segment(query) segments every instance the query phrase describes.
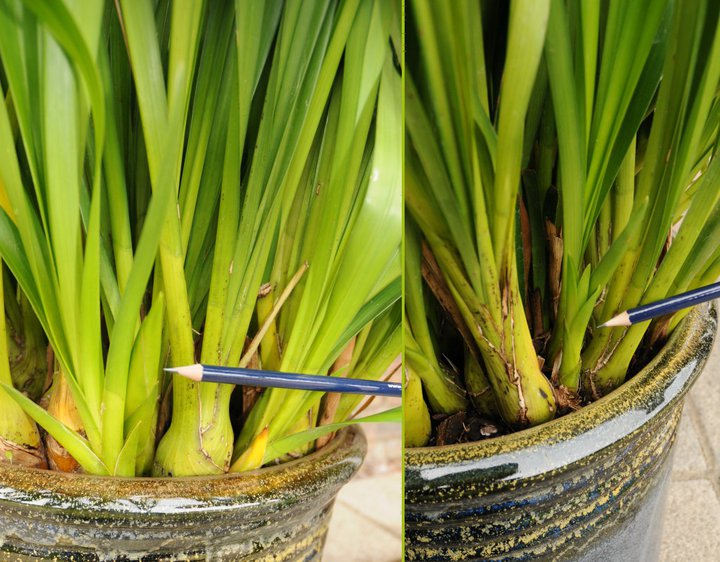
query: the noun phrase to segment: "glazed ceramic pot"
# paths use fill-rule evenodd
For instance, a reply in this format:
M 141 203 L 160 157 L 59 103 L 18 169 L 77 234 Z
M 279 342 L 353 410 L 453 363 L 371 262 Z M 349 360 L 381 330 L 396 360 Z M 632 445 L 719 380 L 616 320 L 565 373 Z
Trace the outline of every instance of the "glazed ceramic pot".
M 546 424 L 502 437 L 475 443 L 432 448 L 408 449 L 405 454 L 405 482 L 406 560 L 442 561 L 491 560 L 655 561 L 658 556 L 665 494 L 676 428 L 682 411 L 684 395 L 698 376 L 710 352 L 716 330 L 716 311 L 705 306 L 696 308 L 676 329 L 673 336 L 651 363 L 620 388 L 590 406 Z
M 365 454 L 366 442 L 361 430 L 354 427 L 343 431 L 327 446 L 308 456 L 282 465 L 236 475 L 198 478 L 126 479 L 65 474 L 17 467 L 0 462 L 0 560 L 195 560 L 310 561 L 319 560 L 336 494 L 358 469 Z

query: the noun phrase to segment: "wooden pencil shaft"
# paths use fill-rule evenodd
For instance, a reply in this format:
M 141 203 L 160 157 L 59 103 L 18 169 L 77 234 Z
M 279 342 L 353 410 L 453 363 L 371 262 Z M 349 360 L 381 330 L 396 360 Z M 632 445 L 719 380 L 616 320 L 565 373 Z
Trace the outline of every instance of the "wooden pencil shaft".
M 261 371 L 239 368 L 233 369 L 222 367 L 203 365 L 202 381 L 230 384 L 265 387 L 272 387 L 303 390 L 397 397 L 401 396 L 401 384 L 397 383 L 380 381 L 288 373 L 273 371 Z
M 720 296 L 720 282 L 719 282 L 659 301 L 631 309 L 627 311 L 632 324 L 652 319 L 662 315 L 671 313 L 698 304 L 711 300 Z

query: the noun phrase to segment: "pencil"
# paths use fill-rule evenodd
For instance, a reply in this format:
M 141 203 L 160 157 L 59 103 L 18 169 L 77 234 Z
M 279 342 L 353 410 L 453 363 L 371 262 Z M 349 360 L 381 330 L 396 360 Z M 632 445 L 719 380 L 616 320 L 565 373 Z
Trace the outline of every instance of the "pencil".
M 176 373 L 187 378 L 200 382 L 209 382 L 264 387 L 272 387 L 304 390 L 382 396 L 401 397 L 402 387 L 400 383 L 326 376 L 311 375 L 240 368 L 223 367 L 198 364 L 165 369 L 165 371 Z
M 690 291 L 658 301 L 630 309 L 620 313 L 598 327 L 606 327 L 629 326 L 639 322 L 645 321 L 708 301 L 720 296 L 720 282 Z

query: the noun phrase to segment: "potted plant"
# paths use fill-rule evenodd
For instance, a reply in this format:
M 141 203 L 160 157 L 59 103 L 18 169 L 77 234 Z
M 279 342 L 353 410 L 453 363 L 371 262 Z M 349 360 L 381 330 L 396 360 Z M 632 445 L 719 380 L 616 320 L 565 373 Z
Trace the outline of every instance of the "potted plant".
M 124 559 L 207 556 L 216 559 L 313 559 L 319 557 L 335 493 L 358 468 L 365 450 L 361 431 L 347 428 L 366 402 L 362 397 L 202 383 L 164 376 L 163 367 L 204 363 L 364 378 L 387 376 L 395 369 L 400 350 L 401 82 L 397 61 L 399 6 L 379 1 L 253 2 L 120 1 L 74 4 L 9 0 L 0 4 L 0 206 L 3 313 L 0 317 L 0 399 L 6 416 L 0 429 L 0 502 L 3 515 L 0 550 L 35 558 Z M 398 410 L 364 418 L 370 422 L 395 420 Z
M 446 3 L 415 0 L 409 3 L 406 92 L 406 301 L 405 352 L 407 373 L 405 433 L 406 451 L 406 555 L 409 560 L 493 559 L 652 560 L 656 555 L 668 461 L 684 394 L 702 368 L 715 334 L 715 312 L 705 307 L 625 328 L 598 328 L 601 323 L 629 308 L 710 283 L 720 275 L 718 162 L 716 158 L 720 41 L 717 6 L 709 2 L 582 2 L 513 0 L 509 5 L 469 1 Z

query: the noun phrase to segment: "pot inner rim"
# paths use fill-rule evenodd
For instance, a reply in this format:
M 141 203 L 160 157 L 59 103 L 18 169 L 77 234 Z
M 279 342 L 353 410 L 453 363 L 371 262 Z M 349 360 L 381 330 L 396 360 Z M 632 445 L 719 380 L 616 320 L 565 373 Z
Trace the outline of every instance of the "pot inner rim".
M 664 346 L 643 369 L 608 395 L 576 411 L 540 425 L 497 437 L 474 442 L 432 447 L 407 448 L 404 453 L 406 472 L 424 471 L 426 465 L 430 466 L 468 461 L 501 455 L 520 454 L 524 450 L 581 439 L 583 435 L 604 424 L 623 426 L 626 433 L 630 433 L 642 424 L 639 419 L 627 424 L 627 413 L 638 413 L 638 418 L 653 417 L 682 398 L 700 372 L 711 350 L 717 328 L 717 308 L 710 303 L 695 307 L 678 326 Z
M 138 477 L 134 478 L 65 473 L 49 470 L 31 468 L 0 462 L 0 490 L 36 491 L 40 490 L 60 495 L 111 498 L 142 496 L 158 498 L 171 498 L 184 497 L 207 498 L 233 497 L 260 494 L 268 490 L 281 494 L 285 490 L 291 491 L 301 482 L 311 479 L 321 479 L 335 471 L 340 464 L 349 463 L 359 466 L 365 453 L 366 443 L 364 435 L 358 426 L 350 426 L 339 431 L 330 443 L 318 451 L 288 462 L 243 473 L 184 477 Z

